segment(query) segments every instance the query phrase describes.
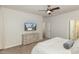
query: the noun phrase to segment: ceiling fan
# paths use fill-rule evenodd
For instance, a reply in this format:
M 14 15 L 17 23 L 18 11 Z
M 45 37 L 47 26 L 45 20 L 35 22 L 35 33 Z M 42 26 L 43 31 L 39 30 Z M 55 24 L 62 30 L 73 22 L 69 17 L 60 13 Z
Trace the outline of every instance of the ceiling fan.
M 51 8 L 51 5 L 48 5 L 46 10 L 39 10 L 42 11 L 47 11 L 45 12 L 49 15 L 53 14 L 51 13 L 55 11 L 53 10 L 57 10 L 61 8 L 59 7 Z

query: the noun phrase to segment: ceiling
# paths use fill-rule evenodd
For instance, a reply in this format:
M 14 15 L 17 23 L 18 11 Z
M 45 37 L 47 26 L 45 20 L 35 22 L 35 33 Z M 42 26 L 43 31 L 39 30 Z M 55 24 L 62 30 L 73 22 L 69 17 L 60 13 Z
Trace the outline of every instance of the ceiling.
M 41 10 L 46 10 L 47 9 L 47 5 L 4 5 L 3 7 L 9 8 L 21 11 L 26 12 L 27 12 L 40 15 L 43 16 L 48 16 L 46 12 L 44 11 L 38 11 Z M 52 11 L 52 16 L 57 15 L 68 12 L 72 11 L 77 10 L 79 9 L 79 6 L 77 5 L 51 5 L 52 8 L 57 7 L 55 6 L 60 7 L 60 9 L 53 12 Z

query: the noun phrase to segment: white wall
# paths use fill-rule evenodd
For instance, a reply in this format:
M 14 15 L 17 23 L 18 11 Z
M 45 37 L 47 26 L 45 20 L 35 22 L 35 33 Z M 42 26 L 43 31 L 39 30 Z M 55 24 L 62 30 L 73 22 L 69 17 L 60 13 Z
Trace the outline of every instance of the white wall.
M 1 11 L 1 7 L 0 10 L 0 50 L 2 47 L 2 25 L 3 27 L 2 22 L 2 17 L 1 13 L 2 15 Z
M 4 31 L 5 35 L 4 33 L 5 39 L 4 38 L 5 43 L 4 41 L 5 45 L 4 49 L 5 48 L 6 48 L 14 46 L 21 45 L 22 43 L 22 34 L 24 31 L 24 22 L 25 22 L 31 19 L 34 23 L 34 20 L 36 22 L 38 27 L 37 26 L 37 31 L 42 32 L 42 27 L 43 21 L 42 16 L 37 15 L 28 13 L 26 13 L 19 11 L 14 10 L 6 8 L 2 8 L 3 13 L 4 17 Z
M 75 11 L 74 11 L 67 13 L 65 13 L 60 15 L 49 17 L 46 18 L 46 16 L 44 20 L 47 20 L 47 22 L 50 22 L 51 26 L 51 37 L 58 37 L 69 38 L 69 20 L 79 20 L 79 10 Z

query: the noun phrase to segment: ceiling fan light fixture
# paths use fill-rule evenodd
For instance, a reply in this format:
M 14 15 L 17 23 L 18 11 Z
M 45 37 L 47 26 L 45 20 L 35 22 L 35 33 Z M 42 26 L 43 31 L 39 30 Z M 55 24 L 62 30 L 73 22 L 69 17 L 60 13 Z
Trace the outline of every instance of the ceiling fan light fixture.
M 50 16 L 51 13 L 50 9 L 49 11 L 48 9 L 47 14 L 49 14 Z
M 44 11 L 48 14 L 46 15 L 50 15 L 48 16 L 52 15 L 52 12 L 54 12 L 54 10 L 57 10 L 61 8 L 59 7 L 52 8 L 50 4 L 49 6 L 48 4 L 47 9 L 43 10 L 40 11 Z

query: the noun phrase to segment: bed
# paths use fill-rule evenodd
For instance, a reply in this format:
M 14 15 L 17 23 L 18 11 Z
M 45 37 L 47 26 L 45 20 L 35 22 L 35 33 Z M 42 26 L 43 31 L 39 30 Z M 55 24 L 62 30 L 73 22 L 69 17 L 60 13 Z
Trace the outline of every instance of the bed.
M 34 48 L 33 48 L 31 53 L 34 54 L 68 54 L 75 53 L 73 52 L 76 51 L 78 51 L 78 49 L 73 49 L 74 48 L 66 49 L 63 47 L 63 42 L 64 44 L 67 40 L 68 42 L 68 39 L 64 39 L 59 37 L 55 37 L 57 38 L 50 39 L 46 41 L 38 43 Z M 73 51 L 72 53 L 72 50 L 75 50 Z M 77 46 L 77 48 L 78 48 L 78 47 Z

